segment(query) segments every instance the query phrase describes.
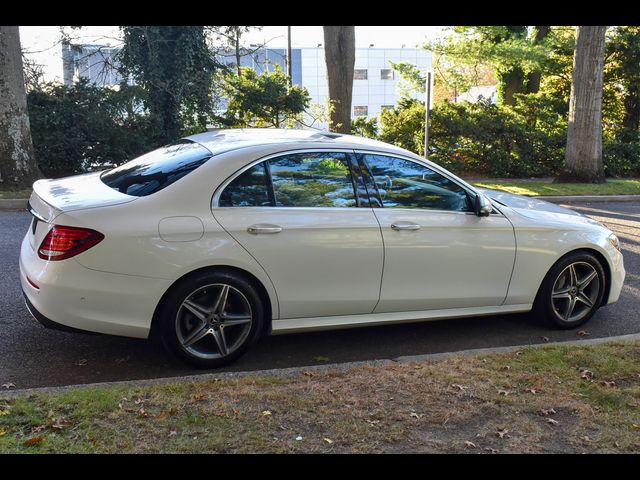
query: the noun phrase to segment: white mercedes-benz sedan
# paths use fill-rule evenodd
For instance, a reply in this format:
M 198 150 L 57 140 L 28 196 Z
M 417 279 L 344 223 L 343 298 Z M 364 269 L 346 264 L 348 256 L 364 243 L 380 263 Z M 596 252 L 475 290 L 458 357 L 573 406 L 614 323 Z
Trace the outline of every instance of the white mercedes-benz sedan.
M 239 358 L 261 335 L 531 311 L 559 328 L 573 328 L 586 322 L 600 306 L 618 301 L 625 275 L 618 239 L 609 229 L 594 220 L 547 202 L 491 191 L 480 191 L 444 169 L 404 149 L 360 137 L 303 130 L 251 129 L 213 131 L 189 137 L 106 171 L 34 183 L 28 209 L 34 217 L 20 249 L 21 282 L 28 309 L 45 326 L 141 338 L 156 337 L 174 354 L 195 366 L 216 367 Z

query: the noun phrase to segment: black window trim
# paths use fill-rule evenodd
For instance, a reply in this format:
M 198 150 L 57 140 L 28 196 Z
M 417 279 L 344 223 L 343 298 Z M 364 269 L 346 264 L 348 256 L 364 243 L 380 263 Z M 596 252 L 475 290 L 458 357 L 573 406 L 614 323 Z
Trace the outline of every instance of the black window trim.
M 220 206 L 219 204 L 222 193 L 227 187 L 231 183 L 237 178 L 244 173 L 262 162 L 267 162 L 270 160 L 288 155 L 310 153 L 341 153 L 345 155 L 355 199 L 356 201 L 356 208 L 361 208 L 357 188 L 357 184 L 353 176 L 360 171 L 354 170 L 351 158 L 355 151 L 351 148 L 309 148 L 303 149 L 285 150 L 269 154 L 253 161 L 245 165 L 226 178 L 214 191 L 211 201 L 211 209 L 220 208 L 266 208 L 254 206 L 228 207 Z M 268 168 L 264 167 L 267 173 L 267 188 L 271 191 L 269 195 L 273 195 L 273 208 L 312 208 L 335 209 L 351 209 L 355 207 L 277 207 L 275 204 L 275 195 L 273 185 L 270 163 Z

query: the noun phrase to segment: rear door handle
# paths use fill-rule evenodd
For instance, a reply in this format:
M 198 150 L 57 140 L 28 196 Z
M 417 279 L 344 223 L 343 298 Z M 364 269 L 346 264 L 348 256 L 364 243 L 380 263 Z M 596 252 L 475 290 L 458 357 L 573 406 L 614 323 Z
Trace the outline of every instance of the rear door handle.
M 276 225 L 270 224 L 256 224 L 248 227 L 247 230 L 248 233 L 257 235 L 258 234 L 274 234 L 282 232 L 282 227 Z
M 394 223 L 390 225 L 392 229 L 397 231 L 402 230 L 418 230 L 422 227 L 421 226 L 417 224 L 405 223 Z

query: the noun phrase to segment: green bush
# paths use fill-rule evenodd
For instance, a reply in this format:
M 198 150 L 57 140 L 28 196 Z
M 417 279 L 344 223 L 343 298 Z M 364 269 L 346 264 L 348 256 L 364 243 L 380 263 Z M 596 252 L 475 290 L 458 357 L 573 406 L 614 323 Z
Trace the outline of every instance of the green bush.
M 46 177 L 58 177 L 96 170 L 122 163 L 148 150 L 160 145 L 153 145 L 153 134 L 147 116 L 138 111 L 142 92 L 138 87 L 123 85 L 118 89 L 101 88 L 82 81 L 71 87 L 50 83 L 37 90 L 30 91 L 27 98 L 32 136 L 37 163 Z

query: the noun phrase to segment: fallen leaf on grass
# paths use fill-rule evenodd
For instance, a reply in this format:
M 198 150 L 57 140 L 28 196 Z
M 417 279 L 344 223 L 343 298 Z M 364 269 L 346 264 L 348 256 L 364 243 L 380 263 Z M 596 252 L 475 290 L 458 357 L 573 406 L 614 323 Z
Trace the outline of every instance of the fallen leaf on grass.
M 508 396 L 510 392 L 508 390 L 500 389 L 498 390 L 498 394 L 504 396 Z
M 6 409 L 0 409 L 0 416 L 6 416 L 10 414 L 10 410 Z
M 11 382 L 6 383 L 2 384 L 2 387 L 7 389 L 14 388 L 15 388 L 15 384 Z
M 499 450 L 492 448 L 488 447 L 487 446 L 484 450 L 488 451 L 493 454 L 495 454 L 499 452 Z
M 463 391 L 467 388 L 463 386 L 458 384 L 452 384 L 451 386 L 452 388 L 456 388 L 461 391 Z
M 556 414 L 556 412 L 554 408 L 549 408 L 551 409 L 543 409 L 541 410 L 541 414 L 545 416 Z
M 138 411 L 138 415 L 142 417 L 148 417 L 148 415 L 145 410 L 143 404 Z
M 415 412 L 411 412 L 410 414 L 411 418 L 414 418 L 419 419 L 423 417 L 423 414 L 419 414 Z
M 604 381 L 601 383 L 605 386 L 610 387 L 616 387 L 617 385 L 615 381 Z
M 535 395 L 536 394 L 540 391 L 534 388 L 529 388 L 525 390 L 527 391 L 526 392 L 530 393 Z
M 509 438 L 508 432 L 510 431 L 506 429 L 498 429 L 496 433 L 501 439 L 505 438 Z
M 469 441 L 465 441 L 464 444 L 465 448 L 477 448 L 475 444 L 473 442 Z
M 33 437 L 26 440 L 24 443 L 25 446 L 31 446 L 39 443 L 43 441 L 44 437 L 45 436 L 36 436 L 38 437 Z
M 378 426 L 376 425 L 380 424 L 380 420 L 366 420 L 367 423 L 372 426 Z
M 305 376 L 312 377 L 315 375 L 312 372 L 308 371 L 304 371 L 303 374 Z
M 207 399 L 208 398 L 206 394 L 205 394 L 199 393 L 201 394 L 196 394 L 193 396 L 193 400 L 197 402 L 203 401 Z
M 168 435 L 168 437 L 176 436 L 177 435 L 177 431 L 175 430 L 171 430 Z
M 582 336 L 589 336 L 590 334 L 590 333 L 584 330 L 581 330 L 577 332 L 577 335 Z
M 640 429 L 640 424 L 637 424 L 633 423 L 632 426 L 633 429 Z
M 585 441 L 590 442 L 592 441 L 589 436 L 585 436 L 587 435 L 584 436 L 580 438 Z
M 42 431 L 46 428 L 44 425 L 40 425 L 38 426 L 33 426 L 31 429 L 31 433 L 34 434 L 38 433 Z
M 268 410 L 264 410 L 263 412 L 262 410 L 262 415 L 265 416 L 271 416 L 272 414 L 272 412 Z
M 51 424 L 51 428 L 61 430 L 69 427 L 73 424 L 67 420 L 63 418 L 58 418 Z
M 501 370 L 507 371 L 510 370 L 511 367 L 509 365 L 505 365 L 501 367 Z
M 589 380 L 592 380 L 594 376 L 594 374 L 592 371 L 585 369 L 580 369 L 581 378 Z
M 2 427 L 0 427 L 0 436 L 4 436 L 6 434 L 6 430 Z
M 294 439 L 297 441 L 302 441 L 303 439 L 303 437 L 299 435 L 300 436 L 298 436 Z
M 333 444 L 333 440 L 330 439 L 325 437 L 324 439 L 323 437 L 323 441 L 327 443 L 328 444 Z
M 559 424 L 559 421 L 556 420 L 551 418 L 547 418 L 546 421 L 546 422 L 550 424 L 555 425 Z
M 550 341 L 549 337 L 543 336 L 541 338 L 544 342 L 548 342 Z

